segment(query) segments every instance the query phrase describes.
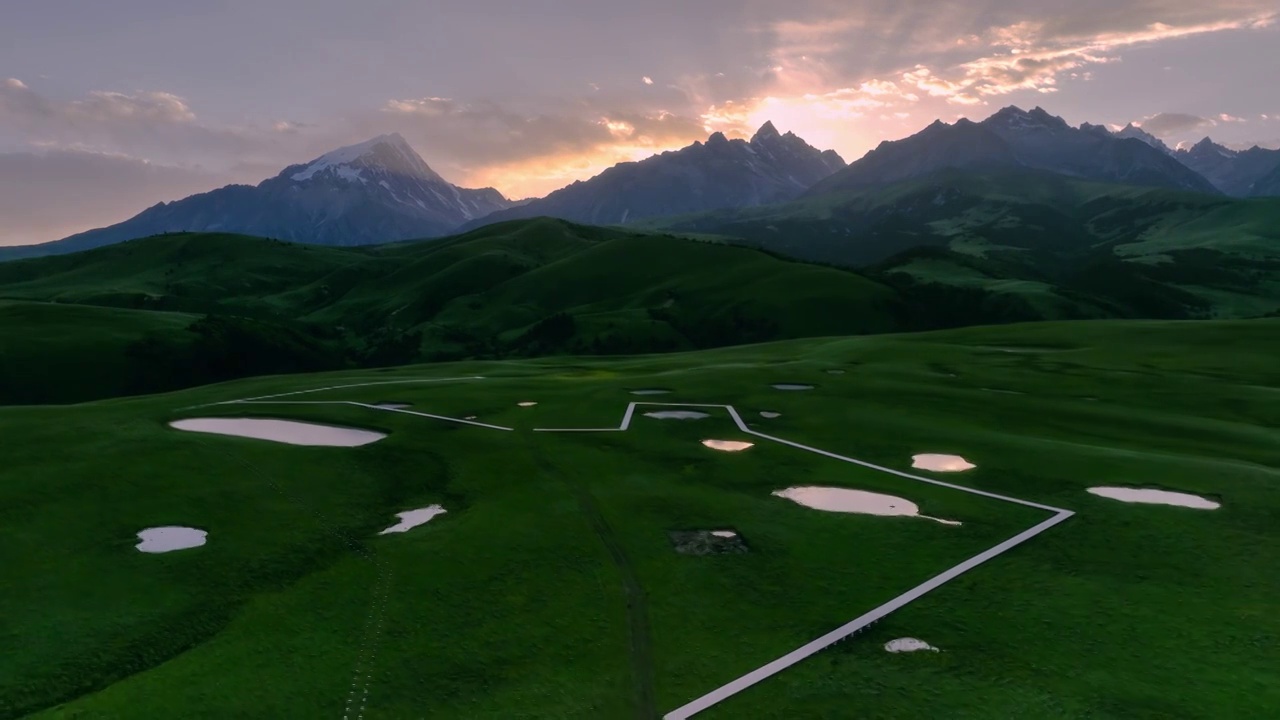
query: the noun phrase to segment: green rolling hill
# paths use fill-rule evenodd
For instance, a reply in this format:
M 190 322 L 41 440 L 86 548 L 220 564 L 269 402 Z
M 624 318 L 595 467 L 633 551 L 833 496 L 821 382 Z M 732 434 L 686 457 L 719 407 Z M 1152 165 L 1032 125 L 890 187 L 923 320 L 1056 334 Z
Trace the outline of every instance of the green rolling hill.
M 652 228 L 735 237 L 738 242 L 800 259 L 862 269 L 877 278 L 892 274 L 908 279 L 990 291 L 1017 298 L 1049 318 L 1140 316 L 1156 317 L 1225 318 L 1263 316 L 1280 310 L 1280 200 L 1269 198 L 1240 200 L 1181 191 L 1081 181 L 1048 172 L 1028 170 L 979 172 L 948 170 L 926 177 L 868 190 L 835 192 L 781 205 L 697 215 L 647 224 Z
M 0 400 L 10 402 L 65 401 L 168 389 L 246 375 L 471 357 L 502 357 L 574 353 L 613 354 L 689 349 L 796 337 L 884 332 L 925 323 L 895 289 L 851 271 L 781 259 L 750 249 L 670 237 L 590 227 L 545 219 L 493 225 L 456 238 L 355 249 L 327 248 L 232 235 L 180 234 L 157 236 L 76 254 L 0 263 L 0 296 L 19 308 L 0 317 L 0 330 L 9 338 L 34 338 L 24 351 L 3 355 L 9 377 L 38 376 L 47 355 L 56 356 L 49 367 L 73 366 L 93 354 L 101 364 L 93 382 L 0 385 Z M 40 343 L 42 314 L 59 318 L 59 342 Z M 106 383 L 107 368 L 133 369 Z
M 1280 311 L 1280 199 L 1237 200 L 1171 190 L 1085 182 L 1034 170 L 979 173 L 953 170 L 875 190 L 834 193 L 777 206 L 688 217 L 643 230 L 582 226 L 548 218 L 500 223 L 450 238 L 358 248 L 333 248 L 233 235 L 194 233 L 162 235 L 80 253 L 0 263 L 0 300 L 56 304 L 63 328 L 82 323 L 88 331 L 43 344 L 31 307 L 0 316 L 6 337 L 35 338 L 26 349 L 0 356 L 10 377 L 46 377 L 42 368 L 72 366 L 75 356 L 99 358 L 92 382 L 0 384 L 0 402 L 69 401 L 164 390 L 250 375 L 394 365 L 410 362 L 573 354 L 610 355 L 676 351 L 803 337 L 894 332 L 1033 320 L 1117 318 L 1205 319 L 1263 317 Z
M 0 327 L 5 341 L 0 348 L 0 401 L 14 403 L 43 402 L 62 402 L 123 394 L 148 389 L 148 384 L 130 366 L 129 346 L 145 336 L 180 336 L 198 317 L 182 313 L 160 313 L 110 308 L 37 302 L 0 301 Z

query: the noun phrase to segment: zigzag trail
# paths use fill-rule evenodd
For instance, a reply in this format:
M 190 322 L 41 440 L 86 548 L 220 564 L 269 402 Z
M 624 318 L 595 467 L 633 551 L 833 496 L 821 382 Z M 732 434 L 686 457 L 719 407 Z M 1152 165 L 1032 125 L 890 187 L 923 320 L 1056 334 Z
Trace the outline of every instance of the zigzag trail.
M 1054 513 L 1052 517 L 962 562 L 837 628 L 746 674 L 664 715 L 662 720 L 685 720 L 802 661 L 844 639 L 983 563 L 1008 551 L 1073 516 L 1073 511 L 914 475 L 765 434 L 749 428 L 733 406 L 725 404 L 634 402 L 629 403 L 618 426 L 601 428 L 533 428 L 533 432 L 623 432 L 629 429 L 636 407 L 643 406 L 721 408 L 727 411 L 740 431 L 759 438 L 823 456 L 912 480 Z M 193 407 L 208 407 L 237 404 L 330 404 L 356 406 L 372 410 L 399 413 L 502 431 L 514 431 L 514 428 L 395 408 L 389 408 L 353 401 L 280 401 L 275 399 L 322 391 L 385 385 L 483 380 L 483 375 L 455 378 L 412 379 L 350 384 L 198 405 Z

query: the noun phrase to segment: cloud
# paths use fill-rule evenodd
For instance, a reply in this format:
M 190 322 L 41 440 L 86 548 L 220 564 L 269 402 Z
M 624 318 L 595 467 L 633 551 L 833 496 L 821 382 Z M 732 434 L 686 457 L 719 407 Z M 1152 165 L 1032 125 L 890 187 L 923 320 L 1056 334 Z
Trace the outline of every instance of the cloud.
M 689 97 L 680 88 L 654 88 L 642 98 L 596 92 L 581 98 L 546 98 L 523 109 L 514 102 L 471 101 L 435 96 L 391 99 L 381 108 L 353 112 L 322 125 L 281 119 L 262 126 L 217 127 L 204 123 L 183 97 L 165 92 L 95 92 L 71 101 L 53 101 L 18 80 L 0 83 L 0 131 L 16 132 L 30 147 L 82 149 L 149 159 L 159 164 L 203 165 L 213 172 L 241 176 L 251 167 L 262 174 L 248 179 L 257 181 L 288 165 L 309 160 L 340 145 L 357 142 L 385 132 L 401 132 L 437 170 L 453 182 L 466 185 L 482 183 L 515 195 L 544 194 L 575 178 L 556 168 L 577 167 L 572 159 L 576 152 L 590 168 L 609 158 L 628 160 L 683 146 L 705 137 L 702 120 L 688 111 Z
M 969 92 L 966 84 L 947 80 L 936 76 L 928 67 L 918 64 L 915 68 L 902 74 L 902 82 L 908 86 L 917 88 L 931 97 L 945 98 L 948 102 L 960 104 L 975 104 L 981 101 Z
M 1194 131 L 1215 125 L 1214 121 L 1200 116 L 1182 113 L 1160 113 L 1133 123 L 1147 132 L 1158 137 L 1168 137 Z
M 909 87 L 953 104 L 974 105 L 993 97 L 1021 91 L 1055 92 L 1063 79 L 1087 81 L 1092 77 L 1084 68 L 1115 62 L 1123 49 L 1209 33 L 1270 27 L 1277 15 L 1276 6 L 1267 0 L 1227 0 L 1218 4 L 1187 0 L 1080 0 L 1070 12 L 1058 12 L 1046 3 L 1023 0 L 976 9 L 972 6 L 946 8 L 933 4 L 927 9 L 912 3 L 851 2 L 842 11 L 829 4 L 827 17 L 779 21 L 772 24 L 774 76 L 758 97 L 820 93 L 895 79 Z
M 7 220 L 0 230 L 0 245 L 27 244 L 58 239 L 92 227 L 100 227 L 122 221 L 161 200 L 174 200 L 233 181 L 234 177 L 213 175 L 199 170 L 156 165 L 126 155 L 97 153 L 71 149 L 57 149 L 39 152 L 0 153 L 0 187 L 7 188 L 0 196 L 0 216 Z
M 1072 12 L 1047 13 L 1043 22 L 1043 32 L 1049 37 L 1067 39 L 1092 39 L 1119 40 L 1122 45 L 1229 29 L 1259 29 L 1270 26 L 1276 20 L 1277 8 L 1273 0 L 1219 0 L 1212 2 L 1197 0 L 1077 0 L 1072 5 Z
M 33 119 L 48 121 L 106 126 L 121 121 L 153 123 L 158 125 L 192 123 L 196 116 L 181 97 L 165 92 L 140 92 L 132 95 L 107 91 L 92 91 L 83 99 L 60 103 L 46 99 L 20 80 L 10 77 L 0 89 L 0 112 L 4 112 L 8 119 L 29 122 Z
M 220 162 L 229 157 L 241 157 L 269 150 L 279 132 L 272 128 L 236 127 L 212 127 L 201 123 L 184 98 L 168 92 L 140 91 L 132 94 L 110 91 L 94 91 L 79 99 L 64 101 L 49 99 L 18 79 L 10 79 L 0 86 L 0 131 L 16 132 L 32 146 L 81 147 L 148 158 L 165 157 L 176 163 Z
M 762 23 L 756 32 L 769 40 L 765 63 L 755 69 L 751 84 L 705 105 L 702 116 L 707 127 L 744 134 L 765 119 L 772 119 L 820 146 L 831 147 L 852 158 L 890 133 L 901 133 L 904 112 L 924 123 L 945 114 L 946 105 L 972 108 L 1015 93 L 1055 94 L 1067 83 L 1091 82 L 1095 70 L 1120 61 L 1128 49 L 1211 33 L 1254 30 L 1272 25 L 1277 11 L 1273 0 L 1227 0 L 1216 4 L 1193 0 L 1079 0 L 1069 12 L 1042 0 L 1014 0 L 986 5 L 864 1 L 798 2 L 788 5 L 802 16 Z
M 646 138 L 659 145 L 674 141 L 681 142 L 703 135 L 700 125 L 691 118 L 683 118 L 667 111 L 651 111 L 609 107 L 605 102 L 591 100 L 563 103 L 559 112 L 523 112 L 495 102 L 462 103 L 438 98 L 392 100 L 387 103 L 377 124 L 429 141 L 432 155 L 457 163 L 481 164 L 509 160 L 518 160 L 574 149 L 588 149 L 611 142 L 622 125 L 632 129 L 628 137 Z
M 465 103 L 439 98 L 388 101 L 380 117 L 365 120 L 365 134 L 393 129 L 405 136 L 437 170 L 452 181 L 469 186 L 493 186 L 513 197 L 545 194 L 589 173 L 594 174 L 617 162 L 636 160 L 660 152 L 682 147 L 707 136 L 701 119 L 663 109 L 619 107 L 608 99 L 586 99 L 558 103 L 558 112 L 525 112 L 492 102 Z
M 409 113 L 435 117 L 445 115 L 454 111 L 458 105 L 452 99 L 437 97 L 428 97 L 414 100 L 392 100 L 388 102 L 385 109 L 392 112 Z
M 272 129 L 280 133 L 295 134 L 303 130 L 317 127 L 315 124 L 302 122 L 282 120 L 272 124 Z
M 1090 66 L 1116 62 L 1118 51 L 1126 48 L 1222 31 L 1266 28 L 1275 16 L 1274 12 L 1235 18 L 1175 25 L 1159 21 L 1131 27 L 1126 23 L 1115 29 L 1073 25 L 1079 31 L 1063 33 L 1061 26 L 1052 21 L 1022 21 L 1009 25 L 990 28 L 983 37 L 987 48 L 994 51 L 947 68 L 940 77 L 926 67 L 918 65 L 914 73 L 927 72 L 930 94 L 946 97 L 949 101 L 971 104 L 975 98 L 1004 95 L 1023 90 L 1032 90 L 1044 93 L 1054 92 L 1059 79 L 1065 75 L 1088 80 L 1088 72 L 1072 72 Z M 1080 32 L 1090 28 L 1094 34 Z
M 1219 113 L 1211 117 L 1203 117 L 1196 115 L 1184 113 L 1160 113 L 1134 122 L 1138 126 L 1150 133 L 1159 137 L 1165 138 L 1198 131 L 1224 124 L 1242 124 L 1250 122 L 1247 118 L 1235 116 L 1227 113 Z M 1261 116 L 1265 120 L 1266 114 Z
M 399 131 L 445 178 L 463 185 L 492 185 L 511 195 L 541 194 L 612 164 L 685 145 L 715 130 L 746 137 L 767 119 L 822 148 L 832 147 L 851 159 L 882 140 L 901 136 L 937 117 L 973 113 L 1005 96 L 1050 94 L 1088 83 L 1139 48 L 1212 33 L 1251 32 L 1274 24 L 1276 0 L 1074 0 L 1070 7 L 1048 0 L 942 4 L 920 0 L 792 0 L 785 4 L 711 0 L 682 15 L 649 12 L 662 27 L 642 26 L 640 6 L 614 7 L 584 0 L 573 21 L 547 24 L 590 43 L 616 44 L 619 12 L 636 21 L 621 34 L 651 40 L 651 54 L 635 61 L 594 48 L 591 68 L 543 65 L 516 74 L 475 62 L 442 78 L 423 77 L 421 89 L 402 94 L 391 86 L 361 85 L 364 95 L 385 99 L 325 117 L 294 116 L 294 96 L 284 93 L 256 124 L 215 123 L 187 87 L 109 88 L 68 99 L 46 94 L 36 76 L 0 80 L 0 142 L 16 147 L 91 150 L 149 159 L 153 167 L 199 165 L 213 176 L 257 180 L 341 145 Z M 1191 106 L 1199 115 L 1160 114 L 1143 121 L 1148 131 L 1178 134 L 1218 126 L 1225 137 L 1251 127 L 1212 107 Z M 486 38 L 509 31 L 512 43 L 530 36 L 524 26 L 537 12 L 508 27 L 482 23 Z M 1230 107 L 1260 124 L 1258 113 L 1274 109 L 1243 104 Z M 311 69 L 340 92 L 351 76 L 331 77 Z M 1097 99 L 1069 110 L 1096 112 L 1110 100 Z M 492 87 L 504 95 L 496 102 L 483 96 Z

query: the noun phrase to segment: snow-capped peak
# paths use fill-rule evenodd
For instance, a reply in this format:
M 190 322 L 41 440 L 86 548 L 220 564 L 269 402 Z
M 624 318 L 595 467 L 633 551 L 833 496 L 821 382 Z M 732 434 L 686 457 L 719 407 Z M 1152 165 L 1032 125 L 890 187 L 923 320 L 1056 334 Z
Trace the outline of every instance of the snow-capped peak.
M 437 182 L 444 182 L 417 154 L 398 133 L 380 135 L 364 142 L 342 147 L 324 154 L 290 176 L 293 181 L 306 181 L 331 168 L 336 176 L 344 180 L 366 182 L 370 179 L 364 176 L 365 170 L 378 168 L 393 174 L 410 176 Z

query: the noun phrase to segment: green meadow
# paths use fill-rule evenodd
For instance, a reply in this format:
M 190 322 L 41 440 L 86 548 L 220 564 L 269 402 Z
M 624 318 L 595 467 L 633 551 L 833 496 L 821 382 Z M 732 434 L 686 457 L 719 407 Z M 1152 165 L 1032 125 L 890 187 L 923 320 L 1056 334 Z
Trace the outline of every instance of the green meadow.
M 964 575 L 857 635 L 709 710 L 698 718 L 1264 718 L 1280 705 L 1280 667 L 1274 662 L 1280 561 L 1280 320 L 1242 321 L 1087 321 L 976 328 L 921 334 L 808 339 L 665 355 L 489 361 L 252 378 L 161 394 L 72 405 L 0 408 L 0 568 L 0 718 L 654 718 L 762 665 L 1048 517 L 1048 513 L 843 463 L 741 432 L 720 408 L 697 420 L 656 420 L 640 405 L 627 432 L 553 433 L 534 428 L 616 428 L 629 402 L 732 404 L 753 430 L 896 469 L 1072 510 L 1075 517 Z M 296 446 L 171 429 L 174 419 L 231 416 L 285 418 L 377 430 L 388 437 L 357 448 Z M 821 512 L 770 494 L 798 484 L 845 487 L 895 495 L 958 527 L 924 519 Z M 1101 485 L 1164 488 L 1221 502 L 1217 510 L 1123 503 L 1086 492 Z M 749 551 L 718 556 L 676 553 L 669 532 L 719 529 L 736 531 Z M 137 552 L 137 531 L 169 524 L 208 531 L 204 546 L 160 554 Z M 978 465 L 960 474 L 910 470 L 915 453 L 955 453 Z M 407 402 L 410 410 L 514 428 L 507 431 L 328 402 Z M 404 533 L 380 535 L 397 513 L 437 503 L 448 512 Z M 888 654 L 885 641 L 918 637 L 941 651 Z M 298 404 L 207 404 L 354 384 L 276 399 Z M 755 443 L 735 454 L 703 447 L 708 438 Z M 773 383 L 808 383 L 811 391 L 779 392 Z

